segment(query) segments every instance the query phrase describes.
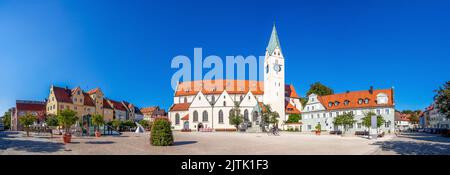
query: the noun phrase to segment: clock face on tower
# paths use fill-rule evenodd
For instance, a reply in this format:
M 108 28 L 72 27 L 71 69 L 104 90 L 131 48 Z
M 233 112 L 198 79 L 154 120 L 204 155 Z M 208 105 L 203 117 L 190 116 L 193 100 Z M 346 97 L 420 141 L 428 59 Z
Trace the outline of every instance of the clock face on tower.
M 275 63 L 273 68 L 276 72 L 280 72 L 281 70 L 281 65 L 277 63 Z

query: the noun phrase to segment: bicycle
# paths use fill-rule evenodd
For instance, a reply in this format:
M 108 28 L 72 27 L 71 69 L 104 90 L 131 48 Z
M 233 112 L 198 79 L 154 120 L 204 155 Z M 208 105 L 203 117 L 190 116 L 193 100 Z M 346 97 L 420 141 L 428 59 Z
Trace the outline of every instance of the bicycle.
M 275 127 L 273 127 L 269 130 L 268 135 L 269 136 L 273 136 L 271 135 L 275 136 L 279 136 L 279 129 Z

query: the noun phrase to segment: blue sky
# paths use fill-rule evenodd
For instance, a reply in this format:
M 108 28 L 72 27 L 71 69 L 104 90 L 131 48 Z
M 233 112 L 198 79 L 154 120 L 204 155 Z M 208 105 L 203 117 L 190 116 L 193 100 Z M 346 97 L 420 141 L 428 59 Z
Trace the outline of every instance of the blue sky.
M 401 109 L 422 109 L 431 103 L 435 89 L 450 79 L 450 3 L 445 1 L 383 0 L 363 1 L 355 0 L 265 1 L 257 0 L 241 1 L 234 0 L 222 1 L 183 1 L 165 0 L 157 1 L 129 0 L 41 0 L 0 0 L 0 60 L 2 71 L 0 75 L 0 111 L 5 111 L 14 104 L 16 99 L 39 100 L 46 98 L 51 84 L 88 89 L 100 87 L 108 97 L 132 102 L 139 106 L 159 105 L 167 109 L 172 103 L 173 91 L 170 85 L 171 76 L 177 70 L 169 68 L 172 58 L 178 55 L 193 56 L 194 47 L 203 47 L 203 55 L 217 55 L 223 57 L 230 55 L 263 55 L 269 39 L 273 23 L 276 23 L 286 61 L 286 82 L 294 84 L 299 94 L 305 94 L 310 84 L 319 81 L 339 92 L 368 89 L 372 85 L 376 88 L 395 88 L 396 108 Z

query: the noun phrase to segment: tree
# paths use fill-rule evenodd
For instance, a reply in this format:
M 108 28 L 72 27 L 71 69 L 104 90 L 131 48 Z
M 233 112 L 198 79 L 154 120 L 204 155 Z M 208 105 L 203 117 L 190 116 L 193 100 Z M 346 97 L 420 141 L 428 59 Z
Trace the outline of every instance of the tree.
M 65 129 L 65 134 L 71 134 L 70 131 L 70 127 L 75 124 L 78 119 L 77 114 L 76 112 L 69 109 L 64 109 L 66 110 L 61 111 L 59 115 L 57 116 L 59 124 Z
M 50 128 L 51 137 L 53 137 L 53 129 L 59 125 L 57 116 L 52 114 L 49 114 L 46 118 L 45 123 L 46 121 L 46 125 Z
M 5 112 L 3 116 L 3 120 L 4 128 L 6 129 L 10 129 L 11 123 L 11 113 L 12 112 L 9 111 Z
M 27 112 L 25 115 L 20 117 L 19 120 L 20 123 L 24 128 L 27 134 L 27 137 L 29 137 L 29 132 L 30 126 L 34 124 L 34 123 L 37 119 L 37 117 L 33 115 L 32 114 Z
M 112 122 L 111 122 L 113 127 L 118 131 L 120 131 L 120 127 L 122 122 L 120 120 L 114 119 L 113 118 Z
M 348 130 L 348 127 L 356 123 L 356 119 L 355 121 L 354 116 L 352 113 L 344 113 L 346 114 L 339 115 L 335 118 L 334 119 L 333 124 L 336 126 L 343 126 L 344 128 L 344 132 L 345 134 Z
M 362 125 L 370 129 L 371 127 L 371 120 L 372 116 L 373 116 L 377 115 L 373 112 L 371 111 L 367 113 L 364 113 L 364 117 L 362 119 Z M 383 117 L 380 115 L 378 115 L 377 118 L 377 128 L 381 127 L 385 121 Z
M 230 114 L 229 118 L 230 124 L 235 126 L 238 132 L 239 128 L 239 125 L 243 123 L 243 116 L 244 115 L 240 114 L 240 108 L 238 104 L 235 104 L 235 105 L 231 111 Z
M 409 117 L 410 123 L 414 125 L 417 124 L 418 124 L 419 120 L 419 113 L 415 112 L 409 115 Z
M 315 127 L 316 131 L 319 131 L 320 133 L 321 129 L 321 124 L 319 122 Z
M 263 125 L 265 129 L 266 126 L 269 126 L 271 124 L 277 126 L 278 124 L 278 120 L 279 116 L 278 112 L 274 111 L 272 111 L 271 106 L 266 104 L 266 105 L 262 106 L 265 108 L 262 111 L 262 127 Z
M 148 130 L 150 126 L 150 125 L 149 121 L 145 120 L 141 120 L 140 122 L 139 120 L 139 124 L 143 126 L 144 128 L 144 129 Z
M 92 116 L 91 119 L 92 123 L 95 127 L 95 130 L 98 132 L 100 132 L 100 126 L 104 124 L 105 123 L 104 118 L 103 116 L 99 114 L 96 114 Z
M 150 136 L 151 145 L 156 146 L 168 146 L 173 144 L 174 140 L 170 124 L 170 123 L 171 122 L 164 118 L 157 118 L 153 123 L 151 131 L 151 138 Z
M 334 91 L 330 88 L 324 85 L 319 82 L 317 82 L 315 83 L 311 85 L 310 84 L 310 89 L 308 91 L 306 95 L 307 96 L 311 95 L 313 93 L 319 96 L 330 95 L 334 94 Z
M 450 81 L 448 81 L 441 87 L 439 87 L 439 89 L 435 91 L 437 93 L 434 98 L 436 107 L 442 115 L 443 115 L 448 119 L 450 119 Z
M 287 123 L 296 123 L 300 121 L 301 119 L 301 114 L 289 114 L 288 119 L 286 122 Z

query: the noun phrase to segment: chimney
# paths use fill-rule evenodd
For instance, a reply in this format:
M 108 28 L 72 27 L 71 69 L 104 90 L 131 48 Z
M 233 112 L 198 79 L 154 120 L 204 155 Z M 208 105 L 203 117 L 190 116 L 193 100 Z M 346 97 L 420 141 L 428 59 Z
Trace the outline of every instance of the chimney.
M 66 85 L 65 90 L 68 90 L 68 86 L 67 87 Z
M 373 94 L 373 86 L 370 86 L 370 88 L 369 93 L 372 94 Z
M 348 90 L 346 91 L 347 95 L 350 91 Z

